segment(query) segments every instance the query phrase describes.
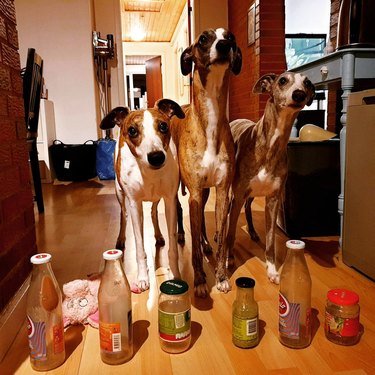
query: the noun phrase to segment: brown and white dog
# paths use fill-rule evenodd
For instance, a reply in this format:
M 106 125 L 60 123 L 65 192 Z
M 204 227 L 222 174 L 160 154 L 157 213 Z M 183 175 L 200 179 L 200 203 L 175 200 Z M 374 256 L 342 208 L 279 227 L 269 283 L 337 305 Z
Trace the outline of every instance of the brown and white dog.
M 100 125 L 102 129 L 113 128 L 116 124 L 120 126 L 119 137 L 116 144 L 115 157 L 115 181 L 116 195 L 121 207 L 120 230 L 115 248 L 125 250 L 127 212 L 130 213 L 136 245 L 136 256 L 138 269 L 137 282 L 138 288 L 143 291 L 149 288 L 149 278 L 143 236 L 143 215 L 142 202 L 147 201 L 154 202 L 164 198 L 169 240 L 169 264 L 171 273 L 170 277 L 180 277 L 178 266 L 177 239 L 176 197 L 179 184 L 179 171 L 176 148 L 171 138 L 170 123 L 172 115 L 182 119 L 185 115 L 180 106 L 172 100 L 166 99 L 157 100 L 154 108 L 130 112 L 128 108 L 118 107 L 112 110 L 102 121 Z
M 253 89 L 253 93 L 268 93 L 270 97 L 267 102 L 262 118 L 257 123 L 243 119 L 232 121 L 230 125 L 236 148 L 236 168 L 232 188 L 233 195 L 231 203 L 229 223 L 226 245 L 229 253 L 229 263 L 233 263 L 233 247 L 235 239 L 236 227 L 241 208 L 245 204 L 245 212 L 250 236 L 255 242 L 259 239 L 252 222 L 251 205 L 254 197 L 265 196 L 265 204 L 266 247 L 265 254 L 268 278 L 275 283 L 279 284 L 279 274 L 276 267 L 275 240 L 276 219 L 287 176 L 287 146 L 292 126 L 295 119 L 304 106 L 311 104 L 315 94 L 314 86 L 305 75 L 286 72 L 278 76 L 272 73 L 265 75 L 258 80 Z
M 194 271 L 194 285 L 196 297 L 206 297 L 209 292 L 203 267 L 203 255 L 200 240 L 204 215 L 205 193 L 212 186 L 216 186 L 216 206 L 215 210 L 218 248 L 217 253 L 216 285 L 219 290 L 226 292 L 230 289 L 226 264 L 227 256 L 224 252 L 223 242 L 226 228 L 226 220 L 229 204 L 228 192 L 232 181 L 234 170 L 234 145 L 228 121 L 227 108 L 228 89 L 230 73 L 239 74 L 242 63 L 241 50 L 237 47 L 234 35 L 230 32 L 222 28 L 206 30 L 197 38 L 195 42 L 182 53 L 180 61 L 182 73 L 186 75 L 191 73 L 194 63 L 193 78 L 193 89 L 191 105 L 184 107 L 186 117 L 182 120 L 174 118 L 171 127 L 173 139 L 177 147 L 181 179 L 189 192 L 189 210 L 192 240 L 192 260 Z

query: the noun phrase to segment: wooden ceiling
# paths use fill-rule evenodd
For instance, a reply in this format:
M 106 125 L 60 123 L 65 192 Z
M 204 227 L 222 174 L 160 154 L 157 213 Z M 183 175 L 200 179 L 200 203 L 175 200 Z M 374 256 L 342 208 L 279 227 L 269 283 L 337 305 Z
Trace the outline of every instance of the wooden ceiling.
M 138 28 L 144 31 L 144 38 L 140 41 L 145 42 L 170 42 L 172 37 L 186 3 L 186 0 L 140 0 L 136 1 L 126 0 L 121 0 L 122 34 L 122 40 L 125 42 L 130 42 L 134 41 L 131 35 L 133 29 Z

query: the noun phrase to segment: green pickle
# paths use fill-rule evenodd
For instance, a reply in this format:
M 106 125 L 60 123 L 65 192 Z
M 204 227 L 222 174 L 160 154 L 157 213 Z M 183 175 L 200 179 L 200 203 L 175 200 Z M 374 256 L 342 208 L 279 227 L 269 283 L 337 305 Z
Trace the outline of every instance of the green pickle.
M 235 346 L 242 348 L 251 348 L 255 346 L 259 343 L 259 328 L 258 309 L 258 305 L 254 298 L 254 292 L 255 280 L 247 277 L 241 277 L 236 279 L 237 292 L 235 301 L 233 302 L 232 311 L 232 341 Z

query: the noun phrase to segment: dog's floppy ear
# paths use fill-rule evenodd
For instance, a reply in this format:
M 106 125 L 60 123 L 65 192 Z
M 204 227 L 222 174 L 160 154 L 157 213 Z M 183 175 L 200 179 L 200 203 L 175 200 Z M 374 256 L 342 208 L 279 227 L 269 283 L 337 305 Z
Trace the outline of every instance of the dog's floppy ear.
M 180 60 L 181 71 L 184 76 L 189 75 L 187 74 L 191 73 L 193 66 L 193 61 L 192 46 L 191 46 L 187 48 L 186 48 L 181 55 Z
M 104 117 L 100 124 L 100 128 L 104 130 L 107 129 L 113 128 L 117 125 L 120 126 L 121 122 L 130 112 L 129 108 L 125 107 L 116 107 L 109 113 Z
M 253 91 L 253 93 L 261 94 L 262 93 L 271 92 L 271 88 L 273 83 L 277 77 L 277 75 L 273 73 L 269 73 L 265 75 L 264 75 L 258 80 L 254 86 Z
M 175 115 L 179 118 L 181 119 L 185 118 L 185 114 L 182 109 L 177 103 L 172 100 L 168 99 L 159 99 L 155 104 L 155 108 L 167 115 L 170 118 Z
M 315 97 L 315 87 L 310 81 L 311 85 L 311 89 L 313 94 L 312 94 L 310 99 L 309 100 L 306 104 L 308 106 L 310 106 L 312 103 Z
M 240 73 L 242 66 L 242 53 L 239 47 L 237 47 L 231 69 L 234 74 L 237 75 Z

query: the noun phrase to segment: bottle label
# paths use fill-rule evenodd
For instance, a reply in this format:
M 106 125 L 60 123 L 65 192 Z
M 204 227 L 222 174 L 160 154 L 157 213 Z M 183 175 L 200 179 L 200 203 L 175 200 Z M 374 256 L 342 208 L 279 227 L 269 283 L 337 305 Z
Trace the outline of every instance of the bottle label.
M 101 349 L 107 352 L 121 352 L 121 323 L 107 323 L 99 322 L 99 326 L 100 344 Z
M 359 316 L 352 318 L 344 318 L 333 315 L 326 311 L 325 316 L 325 331 L 330 333 L 338 337 L 350 337 L 357 336 L 359 332 Z
M 300 333 L 300 317 L 301 309 L 299 303 L 289 303 L 286 297 L 279 293 L 279 330 L 280 334 L 287 337 L 291 339 L 299 339 Z
M 64 329 L 62 321 L 61 324 L 56 324 L 58 325 L 53 326 L 53 335 L 54 343 L 53 347 L 54 349 L 54 353 L 57 354 L 63 352 L 65 348 L 64 339 Z
M 47 356 L 46 333 L 46 326 L 45 322 L 34 322 L 29 315 L 27 316 L 27 324 L 28 336 L 30 352 L 30 357 L 36 360 L 45 361 L 47 360 Z
M 191 319 L 190 309 L 183 312 L 177 313 L 169 313 L 159 310 L 159 337 L 163 340 L 171 342 L 181 342 L 189 338 L 190 334 Z
M 232 330 L 233 336 L 236 341 L 240 341 L 242 345 L 240 346 L 251 346 L 255 345 L 258 341 L 258 318 L 248 319 L 244 319 L 233 315 L 232 324 Z

